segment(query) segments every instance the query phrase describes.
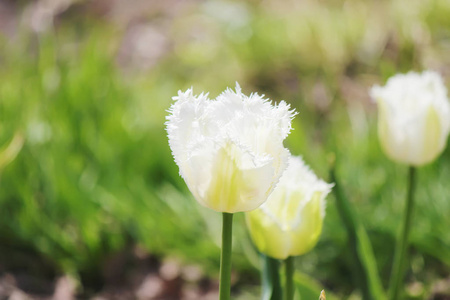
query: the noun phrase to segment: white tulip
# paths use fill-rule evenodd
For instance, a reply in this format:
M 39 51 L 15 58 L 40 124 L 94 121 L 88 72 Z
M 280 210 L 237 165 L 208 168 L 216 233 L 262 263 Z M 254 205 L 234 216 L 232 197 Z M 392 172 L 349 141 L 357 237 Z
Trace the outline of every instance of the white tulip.
M 289 153 L 283 145 L 283 141 L 291 131 L 291 121 L 295 113 L 286 102 L 282 101 L 276 106 L 254 93 L 248 97 L 241 93 L 240 85 L 236 85 L 236 92 L 228 89 L 214 100 L 208 99 L 208 94 L 194 95 L 191 88 L 185 92 L 179 91 L 178 96 L 172 98 L 176 101 L 170 108 L 166 123 L 170 146 L 175 160 L 180 170 L 180 174 L 199 203 L 216 211 L 230 213 L 253 210 L 264 203 L 278 181 L 287 164 Z
M 450 128 L 450 105 L 447 95 L 447 91 L 439 74 L 431 71 L 426 71 L 421 74 L 413 72 L 395 75 L 389 79 L 384 87 L 374 86 L 371 90 L 370 94 L 376 101 L 378 105 L 378 134 L 381 145 L 387 156 L 396 161 L 414 166 L 424 165 L 435 160 L 445 147 Z
M 320 235 L 325 214 L 325 198 L 330 191 L 333 185 L 318 179 L 300 157 L 291 156 L 289 160 L 289 166 L 282 176 L 277 186 L 264 204 L 259 208 L 246 214 L 247 225 L 251 236 L 254 243 L 259 250 L 269 256 L 280 259 L 285 259 L 290 256 L 302 255 L 312 249 L 316 244 Z

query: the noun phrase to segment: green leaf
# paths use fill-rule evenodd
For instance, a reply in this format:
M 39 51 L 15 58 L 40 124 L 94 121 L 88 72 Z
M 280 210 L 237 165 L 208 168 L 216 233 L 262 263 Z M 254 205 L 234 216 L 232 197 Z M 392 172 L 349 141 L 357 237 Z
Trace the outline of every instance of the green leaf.
M 280 280 L 280 272 L 279 274 L 280 263 L 278 260 L 262 254 L 263 267 L 262 272 L 262 300 L 282 300 L 282 290 Z
M 317 299 L 319 294 L 320 294 L 324 287 L 318 282 L 305 274 L 300 272 L 296 272 L 294 276 L 294 280 L 297 290 L 299 296 L 300 294 L 300 299 L 306 299 L 304 300 L 313 299 Z M 327 300 L 331 300 L 338 299 L 338 297 L 327 291 Z

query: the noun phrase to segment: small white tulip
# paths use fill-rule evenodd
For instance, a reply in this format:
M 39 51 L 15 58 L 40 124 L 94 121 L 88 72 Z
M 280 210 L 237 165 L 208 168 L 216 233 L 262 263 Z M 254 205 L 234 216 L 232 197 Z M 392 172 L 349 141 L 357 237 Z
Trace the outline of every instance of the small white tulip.
M 378 105 L 378 134 L 382 148 L 388 157 L 395 161 L 415 166 L 420 166 L 432 162 L 444 150 L 450 129 L 450 105 L 447 95 L 447 91 L 439 74 L 431 71 L 426 71 L 421 74 L 413 72 L 395 75 L 389 79 L 384 87 L 374 86 L 369 93 L 376 101 Z
M 283 145 L 283 141 L 291 131 L 291 121 L 295 113 L 286 102 L 282 101 L 276 106 L 254 93 L 248 97 L 242 94 L 238 84 L 235 92 L 229 89 L 213 100 L 208 99 L 208 94 L 193 95 L 192 89 L 178 93 L 177 97 L 172 98 L 177 101 L 170 108 L 166 123 L 170 146 L 175 160 L 180 170 L 180 174 L 199 203 L 216 211 L 230 213 L 253 210 L 264 203 L 278 181 L 287 164 L 289 152 Z
M 247 226 L 253 241 L 259 251 L 269 256 L 280 259 L 285 259 L 290 256 L 302 255 L 312 249 L 316 244 L 322 230 L 323 221 L 325 214 L 325 198 L 330 191 L 333 185 L 318 179 L 300 157 L 291 156 L 289 160 L 289 166 L 282 176 L 278 184 L 266 202 L 259 208 L 246 214 Z

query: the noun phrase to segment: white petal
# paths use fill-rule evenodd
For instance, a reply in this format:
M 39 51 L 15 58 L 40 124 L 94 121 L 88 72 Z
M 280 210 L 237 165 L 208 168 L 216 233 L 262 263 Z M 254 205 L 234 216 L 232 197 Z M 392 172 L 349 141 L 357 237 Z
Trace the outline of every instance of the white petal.
M 174 98 L 175 102 L 172 106 L 166 122 L 170 145 L 176 162 L 180 169 L 180 173 L 185 180 L 189 188 L 199 202 L 217 211 L 237 212 L 255 209 L 267 199 L 287 165 L 288 150 L 283 147 L 283 141 L 291 129 L 291 120 L 295 114 L 285 102 L 275 105 L 255 93 L 249 97 L 243 95 L 237 83 L 236 92 L 228 89 L 215 100 L 208 100 L 207 95 L 193 96 L 192 90 L 181 92 Z
M 244 148 L 239 146 L 229 141 L 228 143 L 214 151 L 207 151 L 199 152 L 189 159 L 187 169 L 189 170 L 186 177 L 186 181 L 191 191 L 196 197 L 201 204 L 217 211 L 228 212 L 249 211 L 261 205 L 267 198 L 269 191 L 272 187 L 273 175 L 272 158 L 265 156 L 256 156 Z
M 379 108 L 379 135 L 382 146 L 388 156 L 397 161 L 414 165 L 421 165 L 432 161 L 444 148 L 450 129 L 450 106 L 447 96 L 447 92 L 440 75 L 434 72 L 428 71 L 421 74 L 412 72 L 405 74 L 400 74 L 390 78 L 384 87 L 374 86 L 371 90 L 371 96 L 377 101 Z M 430 149 L 430 143 L 434 145 L 434 149 Z M 433 134 L 433 139 L 428 138 Z
M 300 157 L 289 156 L 289 166 L 283 174 L 278 184 L 266 202 L 259 209 L 246 213 L 246 219 L 251 237 L 260 251 L 276 258 L 283 259 L 291 255 L 300 255 L 310 250 L 316 244 L 322 229 L 323 220 L 325 213 L 325 198 L 333 186 L 317 178 L 315 174 L 306 166 Z

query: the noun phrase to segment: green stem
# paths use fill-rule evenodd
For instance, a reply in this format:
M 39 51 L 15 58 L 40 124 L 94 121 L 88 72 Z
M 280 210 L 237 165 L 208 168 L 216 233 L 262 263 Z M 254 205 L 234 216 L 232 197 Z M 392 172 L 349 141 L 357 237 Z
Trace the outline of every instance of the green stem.
M 279 272 L 280 264 L 279 260 L 276 259 L 263 254 L 263 261 L 262 284 L 263 289 L 262 298 L 264 300 L 278 300 L 282 299 L 282 290 L 280 280 L 280 276 Z
M 394 259 L 393 266 L 391 274 L 390 289 L 390 299 L 395 300 L 399 299 L 400 290 L 403 285 L 403 281 L 405 270 L 405 265 L 407 253 L 409 233 L 411 228 L 412 214 L 414 203 L 413 194 L 414 196 L 415 180 L 415 167 L 410 166 L 409 170 L 408 187 L 407 199 L 403 219 L 402 225 L 399 238 L 397 240 Z
M 232 242 L 232 226 L 233 214 L 223 212 L 222 239 L 222 244 L 220 266 L 220 271 L 219 300 L 230 300 L 231 278 L 231 264 Z
M 286 294 L 285 300 L 293 300 L 294 298 L 294 284 L 293 280 L 294 272 L 294 257 L 290 256 L 285 260 L 285 278 L 286 282 L 285 289 L 285 296 Z

